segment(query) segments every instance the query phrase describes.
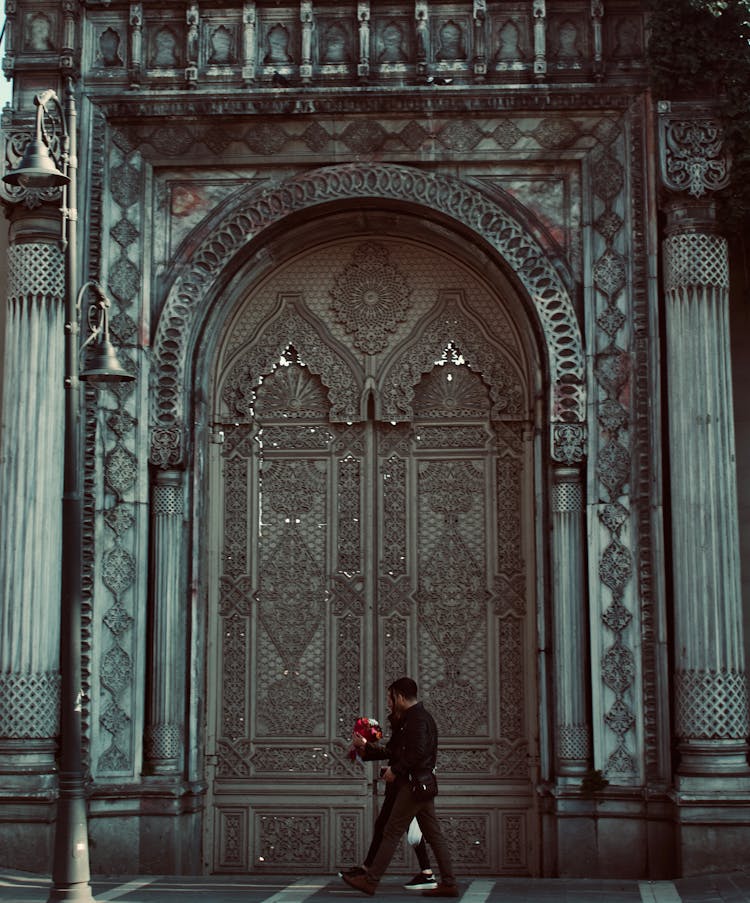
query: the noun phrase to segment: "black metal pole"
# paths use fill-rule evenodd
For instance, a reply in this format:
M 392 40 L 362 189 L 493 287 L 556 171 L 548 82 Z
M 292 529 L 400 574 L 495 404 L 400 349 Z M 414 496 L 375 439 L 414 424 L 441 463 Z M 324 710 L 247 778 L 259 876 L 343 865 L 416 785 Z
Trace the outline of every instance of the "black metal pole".
M 91 901 L 87 811 L 82 753 L 82 709 L 83 703 L 81 647 L 82 583 L 82 468 L 80 428 L 79 339 L 76 289 L 78 284 L 77 233 L 77 174 L 76 109 L 72 84 L 69 80 L 66 89 L 65 108 L 62 113 L 68 185 L 63 190 L 63 231 L 65 280 L 65 397 L 64 475 L 62 505 L 62 555 L 60 663 L 61 685 L 59 781 L 52 884 L 49 901 Z

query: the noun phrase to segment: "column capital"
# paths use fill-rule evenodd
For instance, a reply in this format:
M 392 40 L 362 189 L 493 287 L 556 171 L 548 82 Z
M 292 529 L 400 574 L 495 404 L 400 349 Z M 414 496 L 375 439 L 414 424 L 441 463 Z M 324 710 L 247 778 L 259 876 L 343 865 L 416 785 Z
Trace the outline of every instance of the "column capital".
M 657 105 L 661 186 L 669 193 L 677 194 L 683 204 L 693 205 L 696 200 L 709 200 L 712 194 L 729 185 L 730 157 L 724 138 L 722 121 L 715 108 L 709 103 L 659 101 Z M 678 200 L 667 194 L 667 203 Z M 703 209 L 700 204 L 696 209 Z

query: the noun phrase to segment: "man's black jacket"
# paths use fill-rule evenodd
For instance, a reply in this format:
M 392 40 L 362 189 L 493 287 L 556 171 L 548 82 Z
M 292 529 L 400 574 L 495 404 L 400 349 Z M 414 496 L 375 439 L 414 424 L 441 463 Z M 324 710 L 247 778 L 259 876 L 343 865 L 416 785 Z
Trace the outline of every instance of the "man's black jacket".
M 368 743 L 364 750 L 364 760 L 388 758 L 391 769 L 399 782 L 407 782 L 410 774 L 419 779 L 432 772 L 436 765 L 437 753 L 437 729 L 434 719 L 420 701 L 407 709 L 393 724 L 393 733 L 384 747 Z

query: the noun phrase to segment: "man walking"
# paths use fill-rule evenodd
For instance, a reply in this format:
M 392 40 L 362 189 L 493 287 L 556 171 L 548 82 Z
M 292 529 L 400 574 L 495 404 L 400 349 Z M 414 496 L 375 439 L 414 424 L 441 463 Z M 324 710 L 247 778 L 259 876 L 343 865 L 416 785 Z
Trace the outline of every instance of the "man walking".
M 435 812 L 434 799 L 437 789 L 434 774 L 437 756 L 437 729 L 434 719 L 417 698 L 417 685 L 411 678 L 401 677 L 388 688 L 390 708 L 398 722 L 391 743 L 391 761 L 383 776 L 384 780 L 395 785 L 396 794 L 391 814 L 385 827 L 382 840 L 372 863 L 359 874 L 344 873 L 342 877 L 347 884 L 368 895 L 373 894 L 411 820 L 416 817 L 424 837 L 434 852 L 441 880 L 437 887 L 423 891 L 422 896 L 445 897 L 456 897 L 460 895 L 455 883 L 449 851 Z M 411 788 L 415 781 L 424 787 L 422 794 L 416 795 Z

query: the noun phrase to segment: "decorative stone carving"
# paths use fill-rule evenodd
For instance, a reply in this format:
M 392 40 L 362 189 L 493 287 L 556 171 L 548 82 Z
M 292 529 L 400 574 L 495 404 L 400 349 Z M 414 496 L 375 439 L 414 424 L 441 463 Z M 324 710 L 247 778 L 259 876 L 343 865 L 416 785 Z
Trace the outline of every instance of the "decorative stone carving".
M 469 185 L 445 177 L 403 167 L 379 164 L 364 166 L 354 164 L 306 173 L 270 191 L 267 186 L 262 193 L 250 192 L 240 207 L 228 212 L 227 217 L 194 252 L 188 265 L 172 286 L 157 327 L 154 348 L 157 381 L 152 412 L 154 435 L 165 436 L 164 430 L 174 430 L 182 418 L 185 357 L 184 349 L 206 292 L 242 246 L 268 225 L 299 209 L 326 200 L 376 193 L 382 196 L 430 206 L 468 225 L 505 256 L 535 302 L 550 353 L 553 422 L 584 422 L 585 416 L 584 358 L 578 324 L 568 294 L 553 267 L 536 243 L 510 216 Z M 163 450 L 152 447 L 152 460 L 163 458 Z M 178 460 L 183 451 L 174 449 Z
M 0 711 L 0 737 L 17 739 L 28 738 L 51 738 L 56 736 L 58 732 L 60 698 L 60 677 L 57 671 L 34 673 L 19 673 L 7 672 L 0 675 L 0 697 L 3 701 Z
M 130 32 L 130 46 L 129 75 L 131 87 L 136 88 L 140 86 L 143 64 L 143 39 L 142 35 L 143 27 L 143 3 L 130 3 L 130 14 L 129 18 Z
M 749 732 L 747 679 L 744 672 L 733 669 L 676 670 L 676 713 L 679 736 L 711 740 L 746 738 Z
M 556 712 L 557 728 L 557 775 L 566 777 L 583 775 L 589 768 L 591 745 L 585 678 L 588 655 L 587 632 L 588 614 L 584 601 L 586 597 L 582 557 L 578 552 L 584 543 L 584 519 L 583 488 L 579 470 L 568 466 L 554 469 L 551 503 L 554 611 Z M 571 667 L 571 661 L 577 662 L 577 667 Z
M 96 68 L 109 69 L 123 67 L 125 64 L 122 54 L 122 40 L 119 31 L 110 26 L 100 32 L 97 43 L 97 51 L 92 65 Z
M 477 323 L 446 296 L 419 337 L 418 347 L 405 350 L 390 364 L 382 379 L 381 406 L 381 419 L 397 422 L 411 419 L 414 413 L 413 402 L 417 381 L 435 368 L 435 361 L 460 354 L 473 371 L 480 374 L 489 387 L 489 392 L 492 403 L 491 417 L 498 420 L 502 415 L 517 419 L 525 416 L 523 391 L 513 363 L 505 353 L 483 337 Z
M 473 0 L 473 24 L 474 36 L 473 69 L 475 79 L 479 82 L 483 81 L 487 71 L 487 57 L 486 38 L 487 16 L 486 0 Z
M 546 47 L 546 31 L 547 25 L 546 18 L 547 14 L 546 9 L 546 0 L 533 0 L 534 36 L 534 73 L 537 78 L 543 78 L 546 74 L 547 70 Z
M 370 17 L 370 4 L 369 0 L 360 0 L 357 7 L 359 56 L 357 70 L 358 75 L 362 80 L 369 75 L 370 69 L 371 26 Z
M 695 779 L 704 786 L 711 777 L 750 776 L 747 763 L 748 697 L 743 639 L 736 481 L 728 311 L 729 272 L 727 242 L 717 232 L 711 205 L 689 201 L 719 187 L 727 178 L 718 127 L 695 110 L 693 117 L 676 122 L 663 115 L 661 124 L 663 176 L 668 187 L 684 194 L 671 197 L 663 246 L 668 378 L 671 386 L 690 386 L 690 392 L 672 392 L 669 409 L 669 425 L 674 559 L 681 562 L 674 575 L 675 674 L 677 687 L 680 785 Z M 700 378 L 696 378 L 696 362 L 711 361 L 711 367 L 701 366 Z M 705 522 L 715 525 L 709 532 L 704 529 Z
M 182 611 L 185 585 L 182 550 L 182 534 L 184 514 L 183 475 L 178 471 L 159 471 L 156 475 L 151 497 L 151 623 L 149 659 L 149 680 L 144 734 L 145 772 L 153 774 L 180 774 L 182 769 L 184 732 L 183 728 L 186 640 Z
M 276 369 L 282 353 L 292 347 L 313 374 L 319 375 L 328 388 L 330 404 L 329 417 L 335 421 L 351 421 L 359 419 L 359 407 L 360 387 L 353 367 L 347 368 L 345 354 L 337 358 L 320 339 L 308 312 L 292 298 L 283 298 L 275 314 L 271 317 L 262 337 L 251 350 L 240 356 L 225 382 L 223 397 L 229 409 L 240 416 L 251 412 L 256 390 L 262 378 Z
M 684 192 L 698 199 L 710 191 L 717 191 L 726 187 L 729 182 L 729 160 L 724 143 L 722 126 L 717 119 L 709 116 L 680 118 L 677 113 L 672 114 L 670 105 L 662 101 L 659 106 L 659 113 L 661 174 L 664 185 L 672 191 Z
M 246 86 L 250 85 L 255 78 L 256 56 L 256 37 L 257 15 L 255 0 L 244 0 L 242 10 L 242 77 Z
M 697 288 L 701 287 L 716 292 L 724 292 L 729 290 L 729 261 L 727 241 L 723 236 L 705 232 L 692 231 L 676 233 L 665 238 L 663 246 L 665 262 L 665 289 L 672 297 L 687 300 Z
M 335 278 L 335 283 L 330 293 L 332 298 L 331 308 L 337 318 L 343 325 L 355 346 L 367 354 L 376 354 L 384 349 L 388 341 L 387 334 L 396 332 L 411 305 L 408 282 L 398 268 L 390 264 L 387 249 L 378 243 L 367 243 L 359 246 L 353 253 L 351 262 Z

